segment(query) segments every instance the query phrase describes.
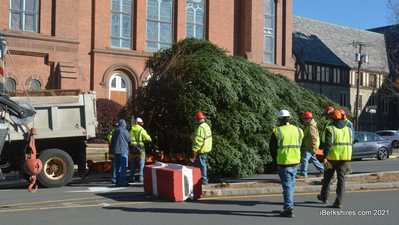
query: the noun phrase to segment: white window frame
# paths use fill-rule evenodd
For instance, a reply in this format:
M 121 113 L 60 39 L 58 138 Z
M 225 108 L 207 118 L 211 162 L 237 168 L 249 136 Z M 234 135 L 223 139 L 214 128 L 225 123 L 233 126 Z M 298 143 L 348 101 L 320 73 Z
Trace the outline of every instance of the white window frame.
M 112 91 L 127 92 L 128 96 L 128 98 L 131 97 L 132 91 L 132 83 L 128 76 L 125 73 L 121 72 L 116 72 L 110 77 L 109 82 L 109 93 L 108 98 L 111 99 L 111 93 Z M 112 87 L 112 83 L 113 79 L 116 79 L 116 87 Z M 126 84 L 126 88 L 122 88 L 122 80 L 124 80 Z
M 172 18 L 171 16 L 171 21 L 162 21 L 161 18 L 161 6 L 162 0 L 154 0 L 157 1 L 158 5 L 157 19 L 149 18 L 148 13 L 149 8 L 148 6 L 149 0 L 147 0 L 147 14 L 146 23 L 147 27 L 146 32 L 146 50 L 150 52 L 154 52 L 160 50 L 161 48 L 161 44 L 172 46 L 174 42 L 174 33 L 175 9 L 174 10 L 175 4 L 175 0 L 171 0 L 172 4 L 171 11 Z M 161 24 L 170 24 L 171 30 L 171 43 L 163 42 L 161 42 Z M 157 25 L 158 40 L 155 42 L 152 40 L 148 40 L 148 23 L 151 22 L 158 24 Z M 147 47 L 149 42 L 154 43 L 157 45 L 156 49 L 151 48 Z
M 22 25 L 21 29 L 15 30 L 17 31 L 28 32 L 32 32 L 37 33 L 39 30 L 39 0 L 34 0 L 35 2 L 35 7 L 36 11 L 32 13 L 27 13 L 25 7 L 26 9 L 26 0 L 21 0 L 22 4 L 22 10 L 18 10 L 12 9 L 12 1 L 14 0 L 9 0 L 9 28 L 10 30 L 14 30 L 12 27 L 12 15 L 13 13 L 17 13 L 20 14 L 21 19 L 21 23 L 20 26 Z M 27 30 L 25 29 L 26 19 L 26 15 L 30 15 L 33 16 L 34 20 L 35 30 Z
M 316 79 L 317 81 L 321 81 L 321 66 L 316 66 Z
M 264 39 L 263 41 L 265 46 L 264 47 L 264 55 L 263 62 L 269 64 L 275 64 L 276 62 L 276 57 L 275 55 L 276 49 L 276 5 L 275 0 L 264 0 Z M 271 50 L 267 49 L 266 41 L 267 37 L 272 39 L 272 48 Z M 266 21 L 268 20 L 272 20 L 272 27 L 266 27 Z M 268 10 L 266 10 L 266 8 L 272 6 L 273 10 L 272 9 L 272 14 L 268 15 Z M 268 61 L 266 55 L 272 55 L 272 61 Z M 266 1 L 270 1 L 271 5 L 266 5 Z
M 186 35 L 189 38 L 205 39 L 206 34 L 206 15 L 207 17 L 206 8 L 206 0 L 186 0 Z M 191 6 L 193 8 L 194 14 L 194 21 L 192 22 L 187 22 L 188 20 L 187 18 L 188 14 L 187 12 L 189 7 L 190 7 L 190 4 L 199 3 L 198 1 L 202 2 L 202 9 L 197 7 L 198 8 L 194 8 L 194 5 Z M 198 23 L 197 20 L 197 13 L 196 15 L 197 10 L 202 10 L 203 18 L 202 23 Z M 203 33 L 202 37 L 200 37 L 196 36 L 197 27 L 202 25 L 203 29 Z M 188 36 L 187 30 L 188 25 L 192 25 L 193 27 L 193 36 Z
M 307 72 L 308 72 L 306 77 L 305 80 L 312 80 L 313 69 L 313 65 L 307 64 Z
M 130 14 L 123 12 L 123 0 L 119 0 L 120 7 L 120 11 L 114 11 L 112 8 L 112 0 L 111 1 L 111 26 L 110 31 L 111 35 L 111 48 L 130 49 L 132 49 L 133 26 L 133 11 L 134 1 L 136 0 L 132 0 L 132 4 L 130 8 Z M 122 36 L 123 30 L 123 16 L 130 16 L 131 23 L 130 32 L 130 36 L 129 38 Z M 113 15 L 118 15 L 119 19 L 119 36 L 113 36 L 112 30 L 113 20 L 112 22 Z M 119 39 L 119 45 L 115 47 L 112 43 L 112 39 Z M 129 41 L 129 47 L 123 47 L 122 45 L 122 41 Z

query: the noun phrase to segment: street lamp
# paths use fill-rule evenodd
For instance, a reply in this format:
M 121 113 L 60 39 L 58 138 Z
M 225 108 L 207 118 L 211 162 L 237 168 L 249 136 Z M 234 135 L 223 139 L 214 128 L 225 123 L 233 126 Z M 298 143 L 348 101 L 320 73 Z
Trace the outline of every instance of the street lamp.
M 360 75 L 361 77 L 360 70 L 363 63 L 368 63 L 369 59 L 367 54 L 363 53 L 362 52 L 363 48 L 365 45 L 364 43 L 360 42 L 354 42 L 353 44 L 358 46 L 359 47 L 358 51 L 355 55 L 355 60 L 358 64 L 356 82 L 356 96 L 354 114 L 355 114 L 354 117 L 355 130 L 359 131 L 359 108 L 360 110 L 359 101 L 360 81 Z

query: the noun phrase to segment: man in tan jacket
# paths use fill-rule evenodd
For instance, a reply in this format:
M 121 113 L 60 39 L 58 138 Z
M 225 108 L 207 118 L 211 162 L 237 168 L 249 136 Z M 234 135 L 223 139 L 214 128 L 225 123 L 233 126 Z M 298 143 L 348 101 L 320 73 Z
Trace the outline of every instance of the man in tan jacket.
M 304 136 L 301 149 L 301 165 L 299 173 L 300 176 L 307 177 L 308 175 L 308 166 L 309 162 L 313 163 L 313 164 L 319 172 L 320 175 L 322 175 L 324 171 L 324 167 L 318 160 L 315 156 L 315 152 L 319 147 L 320 143 L 319 132 L 318 134 L 317 124 L 313 118 L 312 112 L 305 112 L 303 115 L 304 127 L 305 125 L 304 132 Z

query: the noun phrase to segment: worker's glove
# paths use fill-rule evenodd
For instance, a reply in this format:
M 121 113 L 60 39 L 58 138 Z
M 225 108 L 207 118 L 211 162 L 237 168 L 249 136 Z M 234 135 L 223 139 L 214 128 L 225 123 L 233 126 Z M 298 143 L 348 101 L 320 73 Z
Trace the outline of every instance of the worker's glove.
M 326 159 L 324 159 L 324 164 L 326 169 L 332 169 L 332 165 L 331 162 L 330 162 Z

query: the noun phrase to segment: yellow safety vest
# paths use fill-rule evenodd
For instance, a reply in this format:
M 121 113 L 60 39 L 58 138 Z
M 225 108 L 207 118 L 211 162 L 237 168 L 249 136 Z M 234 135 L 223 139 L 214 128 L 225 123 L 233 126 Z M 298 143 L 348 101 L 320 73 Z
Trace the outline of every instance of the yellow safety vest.
M 292 165 L 300 163 L 301 156 L 301 152 L 300 150 L 302 142 L 303 137 L 303 133 L 302 129 L 297 127 L 289 124 L 282 126 L 273 129 L 274 134 L 277 138 L 278 142 L 277 144 L 278 148 L 277 149 L 277 165 Z
M 206 123 L 204 122 L 200 124 L 195 133 L 195 136 L 193 140 L 193 145 L 192 149 L 193 151 L 201 154 L 202 153 L 207 153 L 211 151 L 212 149 L 212 134 L 210 126 Z
M 352 133 L 351 129 L 347 126 L 346 126 L 342 128 L 341 129 L 334 126 L 330 126 L 326 129 L 331 133 L 332 137 L 332 145 L 328 153 L 327 158 L 329 160 L 331 160 L 350 161 L 352 156 Z

